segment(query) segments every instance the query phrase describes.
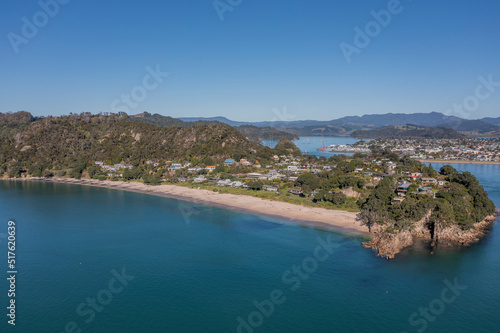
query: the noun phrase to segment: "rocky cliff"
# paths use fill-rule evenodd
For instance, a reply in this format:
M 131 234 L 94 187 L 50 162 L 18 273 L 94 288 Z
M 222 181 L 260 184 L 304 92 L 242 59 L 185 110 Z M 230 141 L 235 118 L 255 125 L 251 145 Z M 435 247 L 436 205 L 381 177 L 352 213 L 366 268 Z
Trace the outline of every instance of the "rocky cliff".
M 373 249 L 378 251 L 378 255 L 387 259 L 392 259 L 402 250 L 407 247 L 412 245 L 414 239 L 423 239 L 430 240 L 433 247 L 438 244 L 445 245 L 452 245 L 469 246 L 477 242 L 486 235 L 491 228 L 496 217 L 492 215 L 487 217 L 482 221 L 474 224 L 469 230 L 462 230 L 456 225 L 444 227 L 438 225 L 433 228 L 428 223 L 431 211 L 423 218 L 414 224 L 411 230 L 401 231 L 389 230 L 390 227 L 382 226 L 378 226 L 372 229 L 373 238 L 369 241 L 363 243 L 363 247 Z

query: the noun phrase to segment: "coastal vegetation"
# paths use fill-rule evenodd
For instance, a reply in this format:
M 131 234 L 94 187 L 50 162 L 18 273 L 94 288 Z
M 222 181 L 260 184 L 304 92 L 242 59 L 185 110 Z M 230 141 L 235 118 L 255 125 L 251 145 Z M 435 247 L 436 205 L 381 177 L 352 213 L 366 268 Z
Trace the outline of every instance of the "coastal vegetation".
M 495 208 L 484 189 L 470 172 L 460 172 L 447 165 L 438 171 L 412 158 L 407 153 L 394 151 L 378 142 L 362 143 L 370 146 L 369 153 L 356 153 L 352 156 L 335 155 L 328 158 L 304 155 L 289 138 L 282 138 L 273 149 L 251 141 L 236 129 L 226 124 L 218 123 L 193 123 L 189 126 L 177 126 L 174 120 L 167 126 L 154 125 L 147 121 L 132 121 L 126 114 L 94 115 L 86 113 L 57 117 L 34 118 L 28 113 L 1 115 L 0 175 L 15 178 L 38 177 L 66 177 L 80 179 L 139 181 L 149 185 L 171 184 L 206 189 L 214 192 L 248 195 L 307 206 L 359 212 L 359 221 L 370 229 L 376 237 L 365 246 L 378 249 L 381 255 L 390 257 L 409 244 L 413 237 L 427 237 L 433 241 L 456 238 L 459 242 L 461 233 L 474 232 L 478 225 L 494 213 Z

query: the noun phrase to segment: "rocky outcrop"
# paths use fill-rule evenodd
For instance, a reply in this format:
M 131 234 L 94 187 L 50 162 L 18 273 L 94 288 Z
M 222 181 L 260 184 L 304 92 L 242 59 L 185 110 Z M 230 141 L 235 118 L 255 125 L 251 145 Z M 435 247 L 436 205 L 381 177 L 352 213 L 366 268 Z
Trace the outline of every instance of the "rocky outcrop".
M 352 197 L 358 199 L 361 197 L 361 193 L 358 192 L 353 189 L 353 187 L 350 187 L 342 190 L 341 191 L 344 195 L 348 197 Z
M 435 235 L 433 239 L 435 243 L 448 244 L 446 243 L 454 244 L 458 244 L 464 246 L 469 246 L 477 242 L 481 239 L 488 233 L 492 226 L 495 220 L 495 216 L 489 216 L 482 221 L 475 224 L 473 228 L 464 231 L 455 225 L 449 227 L 443 228 L 436 228 Z
M 372 233 L 374 236 L 370 241 L 362 243 L 364 247 L 373 249 L 378 251 L 378 256 L 391 259 L 404 248 L 413 244 L 413 238 L 432 240 L 431 245 L 441 244 L 444 245 L 454 245 L 469 246 L 477 242 L 489 232 L 496 217 L 492 215 L 487 217 L 482 221 L 474 224 L 472 228 L 468 230 L 463 230 L 456 225 L 442 228 L 437 225 L 434 230 L 429 228 L 428 221 L 431 211 L 423 218 L 414 224 L 411 231 L 400 231 L 394 230 L 389 226 L 376 226 L 372 227 Z
M 413 244 L 413 237 L 409 231 L 395 233 L 383 232 L 378 234 L 371 240 L 367 242 L 363 242 L 363 246 L 366 248 L 370 248 L 378 251 L 378 256 L 384 257 L 388 259 L 392 259 L 398 253 L 403 249 Z

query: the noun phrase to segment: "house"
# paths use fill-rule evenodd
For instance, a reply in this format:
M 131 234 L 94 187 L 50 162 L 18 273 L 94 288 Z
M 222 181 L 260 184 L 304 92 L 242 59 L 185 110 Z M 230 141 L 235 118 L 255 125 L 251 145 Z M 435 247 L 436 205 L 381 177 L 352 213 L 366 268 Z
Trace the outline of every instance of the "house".
M 420 178 L 421 182 L 425 184 L 437 184 L 437 180 L 434 178 L 430 178 L 422 177 L 424 178 Z
M 262 177 L 263 175 L 259 173 L 249 173 L 248 175 L 247 173 L 247 178 L 252 179 L 258 179 Z
M 242 187 L 244 183 L 240 181 L 235 181 L 231 182 L 228 186 L 229 187 L 237 188 Z
M 422 187 L 418 188 L 418 193 L 421 194 L 434 194 L 434 192 L 433 192 L 431 187 Z
M 107 176 L 109 177 L 113 177 L 118 178 L 123 176 L 123 174 L 121 173 L 108 173 Z
M 291 181 L 295 181 L 299 178 L 295 176 L 291 176 L 287 178 L 289 179 L 287 180 Z
M 247 166 L 251 166 L 252 164 L 252 163 L 245 159 L 240 159 L 240 165 Z
M 227 166 L 231 166 L 235 164 L 235 160 L 233 159 L 227 159 L 224 161 L 224 165 Z
M 207 166 L 205 169 L 209 172 L 213 172 L 214 171 L 216 167 L 214 166 Z
M 333 169 L 335 167 L 332 165 L 328 164 L 324 166 L 323 167 L 324 170 L 328 170 L 329 171 Z
M 186 182 L 187 180 L 188 179 L 184 177 L 181 177 L 177 178 L 177 181 L 180 182 Z
M 291 188 L 293 189 L 289 189 L 289 192 L 294 195 L 302 195 L 303 193 L 302 189 L 298 188 Z
M 211 177 L 207 180 L 210 182 L 218 182 L 220 179 L 220 177 Z
M 263 185 L 263 190 L 272 191 L 272 192 L 276 192 L 278 191 L 278 187 L 270 185 Z
M 278 155 L 274 155 L 273 157 L 274 161 L 278 162 L 279 160 L 279 156 Z
M 405 198 L 403 197 L 396 197 L 392 199 L 391 204 L 402 203 L 400 202 L 404 201 Z
M 374 180 L 377 181 L 379 181 L 388 176 L 390 176 L 386 173 L 379 173 L 375 174 Z
M 129 164 L 125 164 L 117 163 L 119 164 L 115 164 L 114 166 L 116 170 L 121 169 L 132 169 L 133 167 L 133 166 Z
M 422 174 L 418 172 L 414 172 L 414 173 L 409 174 L 408 178 L 411 180 L 415 180 L 419 179 L 422 175 Z
M 94 161 L 95 165 L 103 166 L 104 165 L 103 161 Z
M 207 180 L 204 175 L 200 175 L 202 176 L 195 177 L 193 180 L 193 183 L 199 183 L 203 182 Z
M 374 172 L 372 171 L 366 171 L 365 173 L 364 171 L 364 176 L 370 176 L 374 175 Z
M 229 186 L 231 184 L 231 180 L 230 179 L 226 179 L 224 180 L 219 180 L 216 185 L 218 186 L 225 187 Z
M 168 170 L 171 171 L 173 171 L 178 170 L 182 168 L 182 164 L 180 163 L 173 163 L 169 166 Z
M 298 167 L 296 166 L 288 166 L 287 169 L 287 171 L 292 172 L 296 172 L 298 171 Z
M 310 193 L 310 197 L 312 197 L 317 196 L 315 195 L 319 193 L 319 190 L 315 190 Z
M 409 186 L 410 188 L 411 183 L 405 183 L 399 184 L 396 191 L 399 196 L 405 196 L 408 192 Z
M 271 180 L 278 179 L 282 180 L 286 178 L 286 175 L 284 175 L 275 171 L 276 170 L 272 170 L 268 173 L 267 178 L 267 180 Z
M 357 168 L 353 171 L 357 173 L 363 172 L 363 168 Z
M 254 165 L 255 168 L 261 168 L 261 165 L 259 161 L 256 161 Z
M 438 186 L 444 186 L 446 182 L 444 181 L 438 181 Z

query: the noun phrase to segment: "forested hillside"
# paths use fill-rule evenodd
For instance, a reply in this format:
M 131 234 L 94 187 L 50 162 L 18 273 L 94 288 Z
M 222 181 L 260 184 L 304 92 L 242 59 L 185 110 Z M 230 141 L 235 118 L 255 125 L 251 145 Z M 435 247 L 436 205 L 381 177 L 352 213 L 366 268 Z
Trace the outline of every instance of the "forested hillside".
M 151 124 L 127 120 L 124 116 L 113 115 L 107 116 L 86 114 L 78 115 L 74 114 L 69 116 L 49 117 L 15 127 L 3 124 L 0 134 L 2 138 L 0 150 L 0 172 L 24 170 L 31 174 L 40 175 L 45 170 L 57 170 L 71 168 L 80 168 L 91 165 L 96 160 L 111 164 L 123 162 L 138 165 L 152 159 L 189 161 L 194 158 L 202 158 L 209 156 L 214 160 L 222 160 L 229 157 L 238 158 L 244 157 L 264 160 L 272 158 L 273 153 L 272 149 L 250 141 L 235 129 L 226 124 L 204 125 L 185 127 L 161 127 Z

